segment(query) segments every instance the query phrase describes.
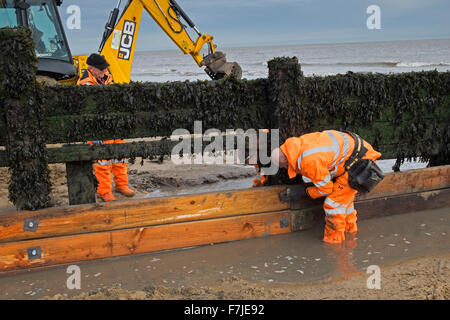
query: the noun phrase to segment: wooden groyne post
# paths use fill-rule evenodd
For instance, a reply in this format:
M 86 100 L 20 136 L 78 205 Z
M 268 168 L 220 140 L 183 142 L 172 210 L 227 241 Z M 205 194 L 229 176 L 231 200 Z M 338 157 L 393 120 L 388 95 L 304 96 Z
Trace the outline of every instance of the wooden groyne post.
M 50 184 L 49 171 L 47 163 L 47 152 L 42 128 L 43 120 L 43 106 L 40 99 L 35 78 L 37 67 L 37 60 L 35 56 L 33 43 L 30 37 L 30 31 L 26 29 L 8 29 L 0 33 L 0 105 L 3 116 L 1 120 L 5 128 L 7 161 L 11 172 L 11 181 L 9 187 L 9 198 L 14 204 L 18 210 L 33 210 L 48 207 L 50 200 Z

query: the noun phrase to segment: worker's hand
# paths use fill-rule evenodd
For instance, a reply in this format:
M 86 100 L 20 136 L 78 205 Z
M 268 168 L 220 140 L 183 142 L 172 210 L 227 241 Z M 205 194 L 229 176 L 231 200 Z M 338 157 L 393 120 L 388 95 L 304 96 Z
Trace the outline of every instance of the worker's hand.
M 287 191 L 280 192 L 279 197 L 281 202 L 287 202 L 292 200 L 296 200 L 302 198 L 309 198 L 309 197 L 306 191 L 306 186 L 304 185 L 295 185 L 291 186 L 288 186 L 286 190 Z

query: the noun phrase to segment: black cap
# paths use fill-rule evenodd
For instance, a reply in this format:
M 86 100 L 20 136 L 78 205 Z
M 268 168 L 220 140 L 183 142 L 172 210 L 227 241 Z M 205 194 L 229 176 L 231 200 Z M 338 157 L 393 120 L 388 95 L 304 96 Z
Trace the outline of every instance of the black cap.
M 101 70 L 105 69 L 110 66 L 104 57 L 104 56 L 97 54 L 93 53 L 95 54 L 92 54 L 88 57 L 87 62 L 88 65 L 91 66 L 95 67 Z

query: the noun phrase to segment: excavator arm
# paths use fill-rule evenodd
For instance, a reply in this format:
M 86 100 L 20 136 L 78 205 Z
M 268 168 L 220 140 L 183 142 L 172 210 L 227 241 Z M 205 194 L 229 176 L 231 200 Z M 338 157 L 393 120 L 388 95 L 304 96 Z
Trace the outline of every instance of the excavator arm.
M 231 63 L 226 61 L 225 54 L 216 50 L 216 46 L 211 35 L 201 33 L 175 0 L 129 0 L 119 18 L 119 11 L 121 0 L 119 0 L 117 6 L 110 14 L 99 50 L 100 54 L 104 55 L 110 65 L 109 69 L 113 77 L 115 83 L 126 83 L 130 81 L 131 70 L 138 33 L 143 11 L 147 12 L 180 49 L 183 53 L 191 55 L 199 67 L 205 67 L 205 72 L 214 80 L 230 75 L 241 78 L 242 70 L 236 62 Z M 185 21 L 198 37 L 193 41 L 187 31 Z M 85 66 L 85 59 L 80 58 L 77 62 L 79 70 Z M 207 55 L 202 56 L 201 51 L 206 44 L 208 51 Z

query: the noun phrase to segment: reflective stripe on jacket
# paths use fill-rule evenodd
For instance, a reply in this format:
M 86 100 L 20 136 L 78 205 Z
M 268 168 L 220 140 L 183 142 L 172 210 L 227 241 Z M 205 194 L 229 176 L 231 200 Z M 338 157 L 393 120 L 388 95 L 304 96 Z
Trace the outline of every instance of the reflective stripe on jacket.
M 288 138 L 280 148 L 287 158 L 289 163 L 288 174 L 292 180 L 298 173 L 311 180 L 314 186 L 307 189 L 308 194 L 313 198 L 316 198 L 329 195 L 333 192 L 333 178 L 340 176 L 345 173 L 344 163 L 351 156 L 355 143 L 352 137 L 345 133 L 334 130 L 326 130 L 328 131 L 317 132 L 306 134 L 299 137 Z M 381 155 L 379 152 L 375 151 L 371 145 L 364 141 L 364 145 L 368 150 L 363 159 L 377 160 Z

